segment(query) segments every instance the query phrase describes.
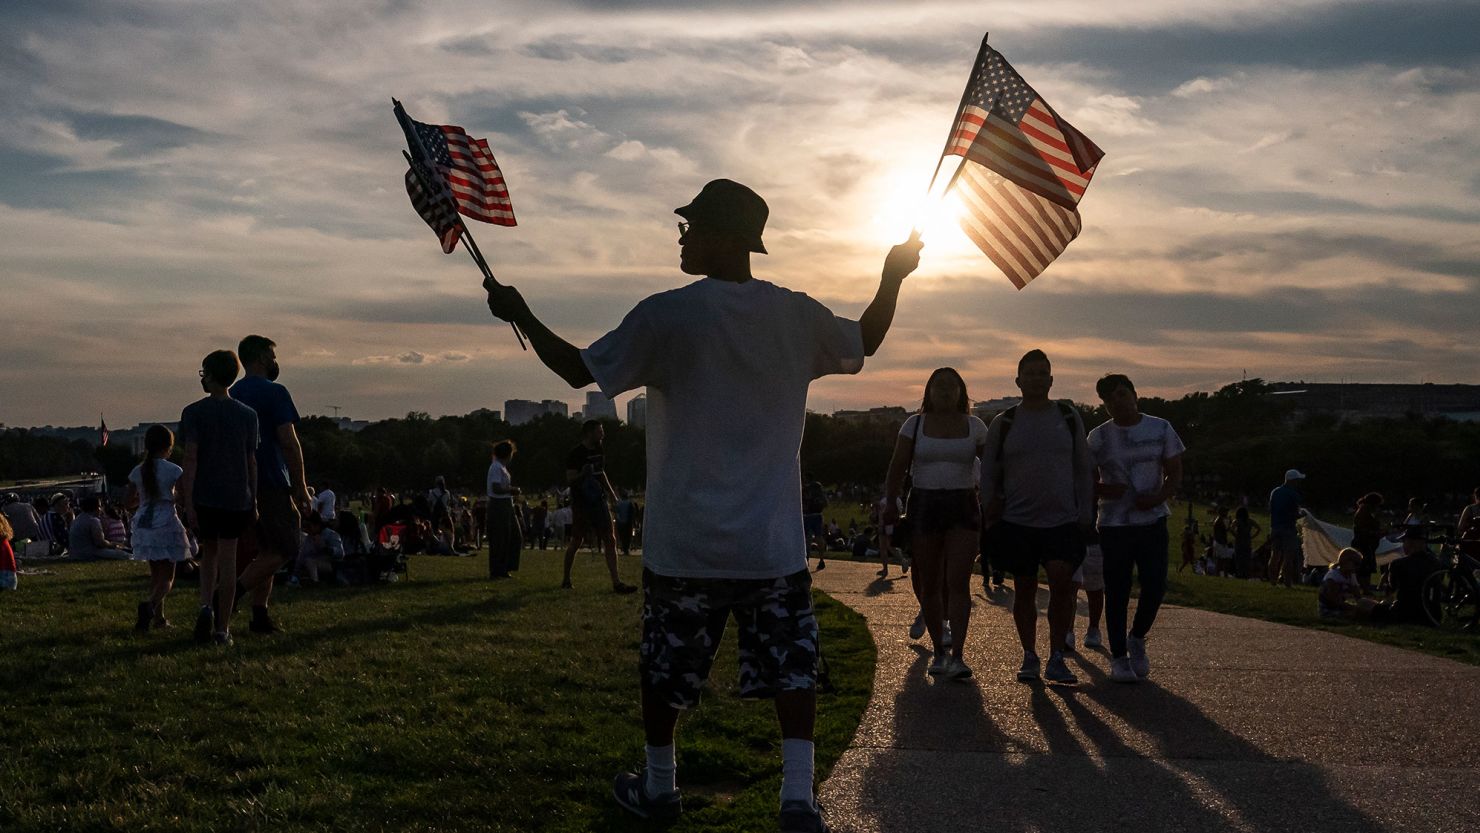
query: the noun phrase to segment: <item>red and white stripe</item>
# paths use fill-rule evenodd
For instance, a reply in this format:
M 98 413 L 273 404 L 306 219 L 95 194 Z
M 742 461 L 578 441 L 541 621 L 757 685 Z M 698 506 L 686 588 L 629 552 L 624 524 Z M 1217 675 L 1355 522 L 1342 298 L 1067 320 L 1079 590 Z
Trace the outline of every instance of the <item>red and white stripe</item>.
M 1027 189 L 1067 208 L 1073 208 L 1083 195 L 1093 174 L 1093 164 L 1082 170 L 1075 147 L 1093 149 L 1084 150 L 1096 165 L 1103 153 L 1068 124 L 1062 123 L 1040 99 L 1034 102 L 1020 122 L 1014 125 L 977 107 L 969 105 L 962 110 L 948 152 L 980 163 Z
M 459 212 L 476 220 L 513 227 L 516 223 L 505 181 L 486 140 L 471 137 L 460 127 L 445 124 L 441 127 L 454 166 L 441 170 L 457 202 Z
M 961 228 L 1017 288 L 1021 289 L 1045 270 L 1080 232 L 1081 222 L 1077 209 L 1040 196 L 967 157 L 957 178 L 955 190 L 965 209 L 960 220 Z

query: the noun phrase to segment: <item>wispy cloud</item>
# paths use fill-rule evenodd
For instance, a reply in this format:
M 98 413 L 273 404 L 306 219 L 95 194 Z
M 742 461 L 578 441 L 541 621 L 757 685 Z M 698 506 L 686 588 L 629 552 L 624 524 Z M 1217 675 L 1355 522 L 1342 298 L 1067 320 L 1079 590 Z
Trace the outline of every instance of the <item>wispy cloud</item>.
M 600 336 L 643 295 L 679 284 L 672 211 L 711 177 L 729 176 L 757 187 L 773 210 L 757 272 L 857 316 L 870 296 L 884 250 L 908 231 L 983 27 L 1046 97 L 1109 152 L 1084 203 L 1085 233 L 1039 282 L 1017 294 L 955 230 L 930 228 L 922 271 L 908 283 L 895 330 L 863 375 L 815 386 L 815 408 L 911 400 L 931 366 L 959 362 L 977 393 L 1006 394 L 1018 349 L 1052 343 L 1061 394 L 1087 399 L 1088 383 L 1111 366 L 1135 369 L 1145 390 L 1168 392 L 1223 383 L 1245 368 L 1261 376 L 1474 379 L 1459 311 L 1480 302 L 1479 176 L 1480 52 L 1466 35 L 1480 22 L 1477 3 L 1179 0 L 1120 3 L 1085 25 L 1083 3 L 641 3 L 327 2 L 306 6 L 281 0 L 191 5 L 129 0 L 112 4 L 10 3 L 0 30 L 0 247 L 6 254 L 5 326 L 0 328 L 0 421 L 59 422 L 103 408 L 123 419 L 162 419 L 159 402 L 188 402 L 198 357 L 255 330 L 279 341 L 286 381 L 364 417 L 489 406 L 489 397 L 578 398 L 518 347 L 506 327 L 489 320 L 474 268 L 462 252 L 443 257 L 406 202 L 389 96 L 398 94 L 419 119 L 457 123 L 489 139 L 511 185 L 519 227 L 474 229 L 498 276 L 517 285 L 551 326 L 578 344 Z

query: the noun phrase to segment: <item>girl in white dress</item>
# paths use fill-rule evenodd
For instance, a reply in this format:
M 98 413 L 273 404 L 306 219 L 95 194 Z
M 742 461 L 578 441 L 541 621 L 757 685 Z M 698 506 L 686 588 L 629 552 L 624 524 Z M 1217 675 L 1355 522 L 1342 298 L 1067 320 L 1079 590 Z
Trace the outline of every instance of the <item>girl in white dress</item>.
M 149 562 L 150 568 L 149 598 L 138 606 L 136 630 L 147 631 L 151 627 L 168 627 L 169 623 L 163 615 L 162 602 L 172 587 L 177 563 L 187 560 L 190 555 L 189 539 L 175 508 L 175 486 L 183 471 L 181 467 L 167 460 L 175 444 L 172 432 L 166 426 L 155 424 L 148 429 L 145 436 L 146 455 L 143 461 L 130 472 L 127 505 L 137 507 L 132 519 L 133 558 Z

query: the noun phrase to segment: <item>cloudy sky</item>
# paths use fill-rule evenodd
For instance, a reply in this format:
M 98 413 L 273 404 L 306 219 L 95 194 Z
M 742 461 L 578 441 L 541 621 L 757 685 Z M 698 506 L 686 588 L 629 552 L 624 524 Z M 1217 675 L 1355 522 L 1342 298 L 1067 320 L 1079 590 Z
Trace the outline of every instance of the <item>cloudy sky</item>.
M 1466 1 L 1150 0 L 1143 2 L 440 2 L 244 0 L 7 0 L 0 16 L 0 423 L 90 424 L 103 411 L 113 426 L 173 418 L 195 396 L 199 357 L 252 331 L 272 336 L 301 411 L 380 419 L 413 410 L 456 414 L 518 398 L 581 400 L 487 315 L 475 268 L 462 252 L 444 256 L 405 198 L 392 94 L 422 121 L 459 124 L 490 142 L 510 185 L 519 227 L 474 229 L 498 277 L 518 286 L 553 329 L 582 346 L 608 330 L 645 294 L 679 285 L 673 208 L 721 175 L 748 183 L 769 200 L 772 216 L 755 272 L 856 318 L 873 293 L 884 251 L 909 233 L 983 31 L 1052 105 L 1108 153 L 1081 207 L 1085 232 L 1043 276 L 1019 293 L 947 220 L 928 223 L 922 268 L 908 282 L 893 332 L 859 377 L 834 377 L 813 386 L 814 410 L 909 402 L 936 365 L 959 367 L 977 399 L 1011 394 L 1015 357 L 1038 345 L 1055 359 L 1057 395 L 1092 400 L 1092 380 L 1111 369 L 1130 373 L 1143 391 L 1173 396 L 1250 376 L 1328 381 L 1480 382 L 1474 340 L 1480 329 L 1480 46 L 1480 3 Z

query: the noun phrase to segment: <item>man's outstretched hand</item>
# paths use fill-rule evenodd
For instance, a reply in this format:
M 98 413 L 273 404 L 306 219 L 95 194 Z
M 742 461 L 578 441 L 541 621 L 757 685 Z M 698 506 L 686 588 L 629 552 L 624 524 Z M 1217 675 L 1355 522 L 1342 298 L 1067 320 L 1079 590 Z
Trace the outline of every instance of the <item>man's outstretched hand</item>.
M 913 231 L 909 239 L 905 242 L 892 247 L 886 258 L 883 270 L 884 280 L 901 281 L 915 270 L 919 264 L 920 252 L 924 244 L 920 239 L 918 231 Z
M 488 294 L 487 299 L 488 307 L 493 315 L 501 320 L 514 322 L 528 315 L 529 309 L 521 294 L 512 286 L 496 284 L 485 277 L 484 286 Z

